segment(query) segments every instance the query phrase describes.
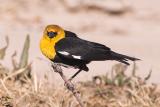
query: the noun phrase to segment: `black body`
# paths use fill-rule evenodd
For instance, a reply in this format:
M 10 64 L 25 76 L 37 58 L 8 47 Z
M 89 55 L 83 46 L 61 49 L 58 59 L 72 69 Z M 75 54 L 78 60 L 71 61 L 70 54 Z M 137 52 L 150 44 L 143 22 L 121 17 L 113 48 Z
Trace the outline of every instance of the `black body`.
M 89 63 L 92 61 L 98 61 L 111 60 L 115 60 L 123 63 L 129 65 L 128 60 L 134 61 L 140 59 L 135 58 L 120 54 L 114 52 L 109 48 L 104 45 L 97 43 L 92 42 L 80 39 L 81 38 L 78 38 L 76 34 L 69 31 L 65 31 L 65 35 L 66 37 L 58 42 L 55 46 L 56 52 L 56 56 L 54 60 L 53 61 L 58 63 L 62 63 L 79 69 L 87 71 L 90 69 L 85 65 Z M 67 52 L 68 54 L 68 55 L 60 53 L 61 52 Z M 78 57 L 78 58 L 76 57 L 77 55 Z

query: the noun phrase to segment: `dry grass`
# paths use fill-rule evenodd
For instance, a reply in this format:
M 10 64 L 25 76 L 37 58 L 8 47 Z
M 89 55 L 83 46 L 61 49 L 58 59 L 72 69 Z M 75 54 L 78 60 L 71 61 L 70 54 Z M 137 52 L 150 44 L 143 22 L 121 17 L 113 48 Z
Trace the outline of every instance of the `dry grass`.
M 146 79 L 143 79 L 137 76 L 135 76 L 136 74 L 135 68 L 133 69 L 132 74 L 130 77 L 125 74 L 126 66 L 125 66 L 121 64 L 118 64 L 114 66 L 111 74 L 113 76 L 105 75 L 93 77 L 93 81 L 80 82 L 76 83 L 76 86 L 81 94 L 82 99 L 87 107 L 159 107 L 160 105 L 160 92 L 155 84 L 148 84 L 146 83 Z M 52 87 L 50 88 L 49 84 L 43 83 L 41 83 L 41 87 L 37 86 L 35 78 L 34 78 L 30 80 L 26 80 L 26 82 L 22 84 L 20 81 L 13 79 L 15 76 L 3 76 L 0 81 L 0 105 L 6 107 L 41 107 L 79 107 L 76 100 L 75 99 L 72 94 L 63 87 L 65 86 L 57 87 Z M 25 71 L 26 68 L 15 71 L 17 72 L 21 72 Z M 1 69 L 5 70 L 6 68 L 1 67 Z M 151 76 L 149 74 L 147 77 Z M 12 75 L 14 74 L 9 74 Z

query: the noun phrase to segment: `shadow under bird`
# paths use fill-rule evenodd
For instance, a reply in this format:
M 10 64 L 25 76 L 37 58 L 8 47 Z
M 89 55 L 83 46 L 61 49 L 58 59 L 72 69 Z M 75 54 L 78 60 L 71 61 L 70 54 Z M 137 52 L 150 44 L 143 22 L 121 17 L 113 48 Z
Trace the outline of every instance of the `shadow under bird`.
M 129 60 L 131 61 L 135 61 L 140 59 L 132 57 L 126 55 L 120 54 L 113 51 L 108 47 L 104 45 L 97 43 L 84 40 L 78 37 L 77 34 L 74 33 L 70 31 L 65 30 L 61 27 L 57 25 L 48 25 L 45 29 L 43 35 L 43 36 L 40 42 L 40 48 L 42 53 L 48 58 L 55 63 L 59 63 L 59 64 L 64 66 L 66 67 L 70 66 L 79 69 L 70 79 L 71 80 L 80 72 L 83 70 L 86 71 L 90 70 L 89 69 L 86 65 L 90 63 L 92 61 L 98 61 L 113 60 L 129 65 Z

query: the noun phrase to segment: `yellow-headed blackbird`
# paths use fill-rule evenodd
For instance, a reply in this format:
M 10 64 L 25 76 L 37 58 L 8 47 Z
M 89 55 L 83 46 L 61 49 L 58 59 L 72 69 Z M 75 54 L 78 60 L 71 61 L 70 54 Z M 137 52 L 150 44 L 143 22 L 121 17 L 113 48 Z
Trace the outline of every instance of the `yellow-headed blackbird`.
M 84 40 L 80 38 L 74 33 L 70 31 L 65 30 L 59 26 L 57 25 L 48 25 L 45 29 L 43 35 L 43 36 L 40 42 L 40 48 L 43 54 L 52 61 L 56 63 L 59 63 L 65 65 L 75 67 L 73 68 L 77 68 L 80 70 L 75 74 L 77 75 L 81 70 L 87 71 L 90 69 L 85 65 L 89 63 L 92 61 L 98 61 L 111 60 L 115 60 L 125 64 L 129 65 L 128 61 L 130 60 L 132 61 L 139 60 L 139 59 L 132 57 L 120 54 L 113 51 L 108 47 L 104 45 L 97 43 Z M 73 76 L 74 78 L 75 76 L 75 75 Z

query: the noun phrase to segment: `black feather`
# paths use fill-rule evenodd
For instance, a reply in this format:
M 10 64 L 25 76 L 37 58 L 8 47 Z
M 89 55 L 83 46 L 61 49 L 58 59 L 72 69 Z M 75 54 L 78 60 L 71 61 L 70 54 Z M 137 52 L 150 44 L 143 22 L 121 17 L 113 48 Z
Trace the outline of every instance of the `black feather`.
M 140 59 L 132 57 L 125 55 L 124 55 L 111 51 L 112 60 L 115 60 L 123 63 L 127 65 L 131 65 L 127 62 L 129 60 L 133 61 L 140 60 Z
M 74 33 L 70 31 L 65 30 L 65 36 L 68 37 L 76 37 L 78 36 Z
M 74 66 L 72 67 L 78 68 L 83 70 L 88 71 L 88 67 L 85 65 L 92 61 L 96 61 L 111 60 L 115 60 L 125 64 L 129 65 L 128 61 L 130 60 L 133 61 L 139 60 L 139 59 L 125 55 L 124 55 L 111 51 L 111 49 L 104 45 L 97 43 L 84 40 L 78 38 L 76 34 L 69 31 L 65 31 L 65 35 L 66 37 L 62 39 L 55 45 L 56 55 L 55 59 L 53 60 L 54 62 L 63 63 L 67 65 Z M 67 55 L 60 53 L 60 51 L 65 52 L 66 52 L 70 55 Z M 78 59 L 72 56 L 79 56 L 80 58 Z

